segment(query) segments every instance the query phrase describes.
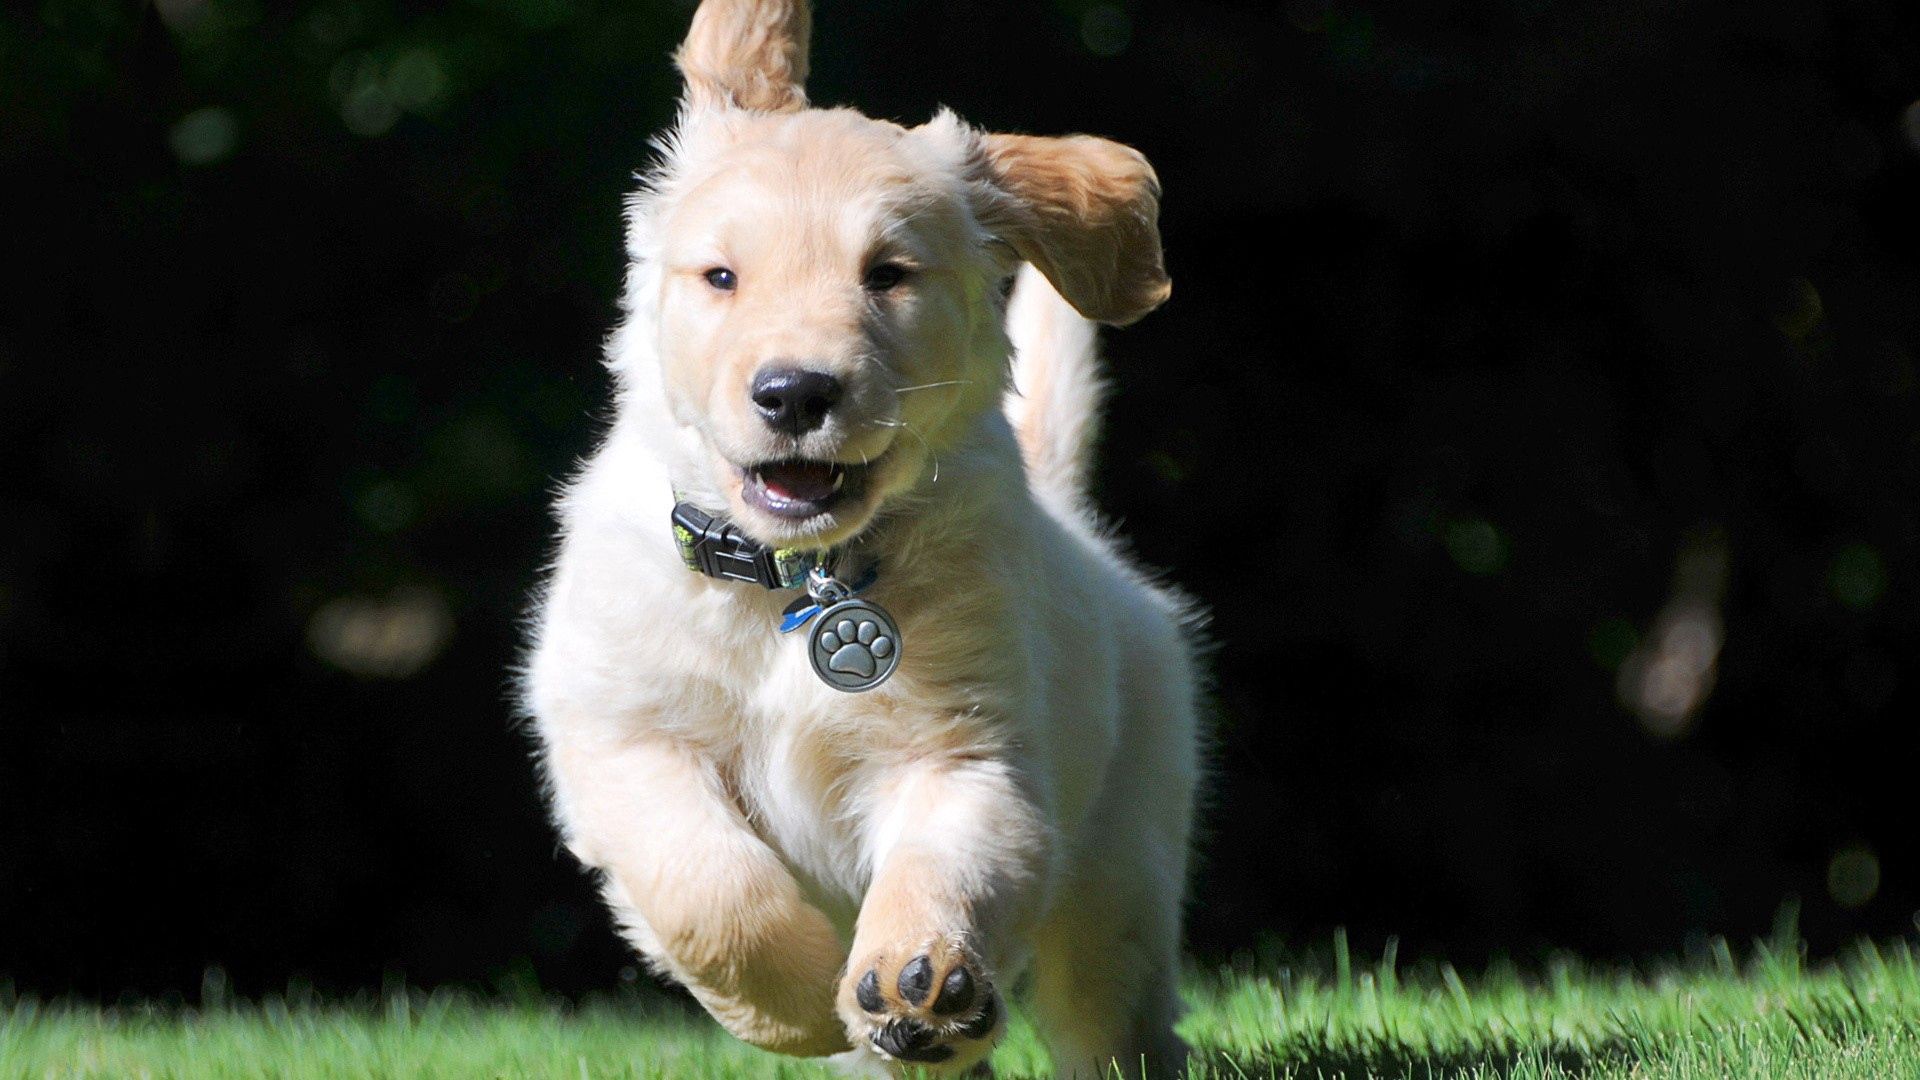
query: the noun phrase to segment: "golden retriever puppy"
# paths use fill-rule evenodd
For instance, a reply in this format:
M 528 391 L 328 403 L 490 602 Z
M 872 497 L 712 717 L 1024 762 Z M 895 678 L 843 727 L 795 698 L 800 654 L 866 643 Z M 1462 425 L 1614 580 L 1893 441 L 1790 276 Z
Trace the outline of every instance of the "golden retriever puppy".
M 1088 510 L 1084 490 L 1099 395 L 1092 322 L 1132 323 L 1168 297 L 1157 230 L 1158 179 L 1140 153 L 1101 138 L 983 134 L 946 112 L 915 128 L 807 104 L 808 5 L 792 0 L 704 0 L 677 57 L 686 85 L 680 114 L 631 208 L 625 319 L 607 347 L 619 399 L 611 430 L 559 499 L 560 553 L 540 605 L 525 681 L 558 826 L 572 852 L 603 877 L 605 897 L 633 945 L 739 1038 L 773 1051 L 839 1057 L 853 1071 L 963 1071 L 984 1060 L 1005 1027 L 1004 991 L 1023 973 L 1060 1075 L 1094 1076 L 1113 1062 L 1171 1072 L 1185 1062 L 1174 1032 L 1181 912 L 1197 771 L 1192 623 L 1186 606 L 1129 563 Z

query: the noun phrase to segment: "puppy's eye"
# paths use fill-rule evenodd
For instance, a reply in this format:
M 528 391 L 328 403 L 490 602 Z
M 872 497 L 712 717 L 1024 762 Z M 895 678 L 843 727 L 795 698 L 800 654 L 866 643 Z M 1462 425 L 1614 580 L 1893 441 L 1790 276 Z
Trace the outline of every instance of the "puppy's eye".
M 705 272 L 704 277 L 707 283 L 715 289 L 721 291 L 730 292 L 735 290 L 737 286 L 737 278 L 733 271 L 724 267 L 716 267 Z
M 863 287 L 872 292 L 887 292 L 899 285 L 908 275 L 907 269 L 896 263 L 889 262 L 876 265 L 868 271 L 863 281 Z

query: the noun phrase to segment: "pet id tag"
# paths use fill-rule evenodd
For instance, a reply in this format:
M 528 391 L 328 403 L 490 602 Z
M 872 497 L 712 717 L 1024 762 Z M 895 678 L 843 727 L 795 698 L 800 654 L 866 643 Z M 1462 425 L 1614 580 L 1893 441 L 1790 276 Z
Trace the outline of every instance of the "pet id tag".
M 901 654 L 899 630 L 886 610 L 873 602 L 854 597 L 827 606 L 815 624 L 808 641 L 809 656 L 816 674 L 829 686 L 844 692 L 855 693 L 873 689 L 890 677 L 898 666 Z

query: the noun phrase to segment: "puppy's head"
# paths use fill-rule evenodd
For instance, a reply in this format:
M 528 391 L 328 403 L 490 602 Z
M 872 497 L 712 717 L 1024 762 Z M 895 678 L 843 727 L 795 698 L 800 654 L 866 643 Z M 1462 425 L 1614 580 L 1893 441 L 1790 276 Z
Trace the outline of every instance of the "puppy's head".
M 809 109 L 804 90 L 809 22 L 806 4 L 772 0 L 704 0 L 677 58 L 687 82 L 680 117 L 632 210 L 629 302 L 648 341 L 631 353 L 659 358 L 658 370 L 631 357 L 615 357 L 631 393 L 663 393 L 683 452 L 683 480 L 717 498 L 743 529 L 770 545 L 827 547 L 857 535 L 889 501 L 920 485 L 928 462 L 1001 399 L 1008 367 L 1001 284 L 1021 260 L 1033 263 L 1088 318 L 1122 325 L 1148 312 L 1168 295 L 1157 231 L 1158 183 L 1144 157 L 1120 144 L 1083 136 L 1058 139 L 980 134 L 947 113 L 912 129 L 843 109 Z

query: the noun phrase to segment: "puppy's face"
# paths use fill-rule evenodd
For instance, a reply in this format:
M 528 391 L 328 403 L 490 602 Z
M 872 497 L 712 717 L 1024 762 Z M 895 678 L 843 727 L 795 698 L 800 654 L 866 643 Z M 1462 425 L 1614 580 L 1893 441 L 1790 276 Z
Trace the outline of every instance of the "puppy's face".
M 729 515 L 752 536 L 775 546 L 829 547 L 860 533 L 890 500 L 918 485 L 929 461 L 1001 400 L 1007 364 L 999 285 L 1022 259 L 1036 264 L 1064 297 L 1088 317 L 1123 324 L 1147 312 L 1167 295 L 1156 228 L 1158 185 L 1144 159 L 1127 147 L 1093 138 L 1047 139 L 982 134 L 946 114 L 913 130 L 851 112 L 805 108 L 807 6 L 773 0 L 706 0 L 678 57 L 688 92 L 663 165 L 634 209 L 634 248 L 650 292 L 636 300 L 657 306 L 659 374 L 670 413 L 696 447 L 701 486 L 725 499 Z
M 737 116 L 714 122 L 696 159 L 688 160 L 657 222 L 662 379 L 675 419 L 698 432 L 713 486 L 726 494 L 733 519 L 767 543 L 829 545 L 860 531 L 887 499 L 915 483 L 933 447 L 998 398 L 1005 353 L 999 336 L 997 278 L 1007 267 L 993 256 L 970 207 L 952 131 L 911 131 L 844 111 Z

